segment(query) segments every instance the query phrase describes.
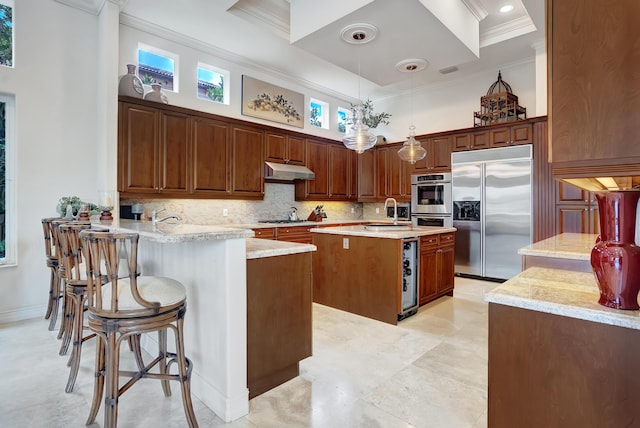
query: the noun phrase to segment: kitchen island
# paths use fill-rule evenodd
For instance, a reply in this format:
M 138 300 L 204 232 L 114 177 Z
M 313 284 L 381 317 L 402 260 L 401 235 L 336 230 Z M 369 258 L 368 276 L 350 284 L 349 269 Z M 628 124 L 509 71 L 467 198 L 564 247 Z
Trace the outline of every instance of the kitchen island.
M 519 249 L 518 254 L 522 254 L 522 271 L 535 266 L 573 270 L 583 272 L 591 272 L 590 258 L 591 250 L 595 244 L 598 234 L 563 233 L 535 243 Z
M 192 384 L 192 393 L 224 420 L 231 421 L 247 414 L 249 410 L 249 394 L 247 386 L 247 255 L 253 259 L 270 256 L 312 251 L 315 247 L 308 245 L 294 249 L 266 247 L 252 238 L 253 232 L 247 229 L 204 225 L 170 224 L 117 220 L 108 226 L 113 230 L 138 233 L 140 237 L 138 262 L 144 275 L 164 276 L 176 279 L 185 286 L 187 294 L 187 308 L 184 331 L 186 354 L 193 361 Z M 156 336 L 145 335 L 142 341 L 144 348 L 153 354 L 157 353 Z M 302 244 L 288 244 L 296 247 Z
M 424 227 L 407 226 L 402 230 L 382 226 L 379 230 L 370 230 L 364 225 L 311 229 L 317 250 L 313 255 L 313 301 L 322 304 L 395 325 L 405 306 L 404 299 L 411 290 L 406 290 L 403 261 L 403 243 L 413 240 L 419 242 L 419 249 L 416 255 L 415 266 L 406 266 L 417 271 L 408 273 L 417 277 L 417 306 L 446 294 L 453 295 L 453 254 L 456 228 Z
M 609 427 L 637 426 L 640 420 L 638 405 L 640 396 L 640 311 L 627 311 L 608 308 L 598 304 L 599 292 L 593 273 L 533 266 L 486 294 L 485 299 L 489 304 L 488 373 L 488 426 L 495 428 L 522 426 L 537 427 Z M 548 259 L 562 259 L 568 255 L 573 260 L 584 258 L 590 251 L 589 244 L 580 249 L 580 241 L 591 242 L 593 236 L 567 238 L 577 246 L 568 245 L 564 236 L 533 248 L 523 249 L 524 253 L 535 252 L 537 257 Z

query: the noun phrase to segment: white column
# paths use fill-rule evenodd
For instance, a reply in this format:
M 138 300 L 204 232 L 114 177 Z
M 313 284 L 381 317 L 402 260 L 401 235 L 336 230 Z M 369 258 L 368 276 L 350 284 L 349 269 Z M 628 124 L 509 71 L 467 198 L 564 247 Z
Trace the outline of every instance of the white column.
M 535 116 L 543 116 L 547 114 L 547 56 L 545 39 L 532 43 L 531 47 L 535 50 L 535 67 L 536 89 L 536 103 Z

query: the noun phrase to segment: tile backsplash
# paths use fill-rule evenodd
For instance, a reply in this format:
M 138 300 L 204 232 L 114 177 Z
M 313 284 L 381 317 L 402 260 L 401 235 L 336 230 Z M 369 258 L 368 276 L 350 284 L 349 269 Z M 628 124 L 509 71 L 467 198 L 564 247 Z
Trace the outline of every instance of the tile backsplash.
M 292 207 L 296 208 L 300 218 L 304 220 L 317 205 L 324 205 L 324 210 L 327 215 L 327 220 L 336 221 L 371 219 L 385 219 L 382 207 L 379 216 L 375 214 L 375 208 L 384 204 L 367 204 L 352 202 L 307 201 L 303 202 L 295 201 L 294 186 L 290 184 L 265 183 L 265 196 L 263 200 L 256 201 L 244 200 L 209 199 L 122 199 L 119 205 L 130 205 L 136 203 L 144 204 L 144 218 L 150 217 L 153 210 L 165 209 L 161 216 L 176 214 L 180 215 L 185 223 L 196 224 L 232 224 L 255 223 L 261 220 L 286 219 Z M 223 216 L 225 210 L 227 210 L 227 215 Z

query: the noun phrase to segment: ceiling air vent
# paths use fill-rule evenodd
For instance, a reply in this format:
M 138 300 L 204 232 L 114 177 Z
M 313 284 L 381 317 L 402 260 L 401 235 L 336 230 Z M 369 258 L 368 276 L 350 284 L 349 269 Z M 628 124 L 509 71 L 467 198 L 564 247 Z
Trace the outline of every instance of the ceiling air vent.
M 439 72 L 444 75 L 458 71 L 458 68 L 455 66 L 450 66 L 452 67 L 448 67 L 440 69 Z

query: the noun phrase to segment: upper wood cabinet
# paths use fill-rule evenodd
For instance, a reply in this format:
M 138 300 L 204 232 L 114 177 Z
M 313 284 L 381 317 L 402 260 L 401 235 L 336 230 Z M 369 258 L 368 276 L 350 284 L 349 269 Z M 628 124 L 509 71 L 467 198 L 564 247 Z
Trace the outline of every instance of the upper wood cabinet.
M 441 172 L 451 172 L 452 136 L 442 136 L 428 139 L 421 142 L 422 146 L 427 152 L 426 157 L 414 164 L 414 172 L 418 173 Z
M 522 124 L 520 125 L 512 125 L 514 126 L 495 128 L 490 130 L 490 147 L 494 148 L 514 145 L 531 144 L 533 140 L 532 137 L 532 124 Z
M 354 152 L 341 145 L 329 144 L 307 138 L 307 153 L 306 166 L 315 173 L 315 180 L 297 180 L 295 190 L 296 200 L 340 200 L 344 201 L 357 199 L 357 160 Z
M 411 175 L 413 171 L 413 166 L 409 163 L 401 160 L 397 153 L 401 146 L 396 145 L 388 147 L 380 147 L 376 149 L 376 171 L 378 184 L 377 187 L 378 193 L 377 195 L 379 200 L 383 200 L 388 197 L 392 197 L 399 201 L 410 201 L 411 193 Z
M 231 167 L 232 175 L 232 194 L 240 196 L 262 198 L 264 194 L 264 132 L 260 129 L 245 126 L 235 125 L 231 125 L 231 149 L 232 163 Z
M 292 164 L 297 165 L 305 165 L 306 159 L 306 146 L 304 138 L 286 134 L 280 134 L 272 132 L 265 132 L 265 160 L 275 162 Z
M 231 170 L 231 154 L 229 136 L 229 127 L 225 122 L 197 117 L 192 120 L 193 162 L 193 192 L 199 194 L 209 194 L 213 197 L 230 195 L 231 190 L 230 180 Z
M 120 102 L 119 107 L 120 136 L 119 141 L 119 191 L 146 194 L 187 194 L 190 190 L 189 180 L 190 174 L 190 129 L 187 115 L 174 112 L 165 112 L 152 108 Z
M 454 134 L 452 137 L 453 140 L 452 151 L 459 151 L 480 149 L 489 148 L 490 144 L 489 131 L 483 130 L 484 131 L 468 132 L 469 133 Z
M 640 2 L 635 0 L 601 1 L 569 0 L 547 0 L 546 9 L 547 13 L 548 91 L 549 132 L 551 148 L 550 159 L 555 177 L 614 175 L 640 175 L 640 146 L 637 142 L 640 107 L 640 52 L 637 42 L 640 38 L 640 26 L 636 20 L 640 15 Z
M 360 202 L 375 202 L 377 197 L 376 184 L 377 184 L 376 155 L 376 150 L 368 150 L 357 156 L 357 200 Z

